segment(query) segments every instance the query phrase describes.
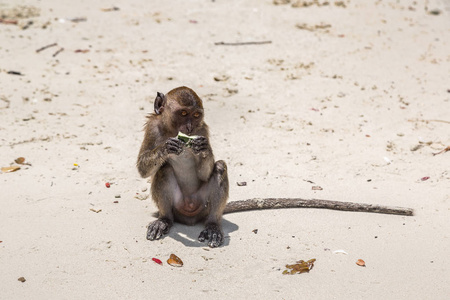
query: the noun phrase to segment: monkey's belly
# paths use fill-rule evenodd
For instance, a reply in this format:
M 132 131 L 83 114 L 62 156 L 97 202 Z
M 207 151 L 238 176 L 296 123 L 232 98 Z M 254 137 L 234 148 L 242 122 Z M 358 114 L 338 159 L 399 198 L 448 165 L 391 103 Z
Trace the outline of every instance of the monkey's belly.
M 198 199 L 190 198 L 185 198 L 180 202 L 176 204 L 176 209 L 182 214 L 189 217 L 195 216 L 199 214 L 202 210 L 203 208 L 202 203 Z

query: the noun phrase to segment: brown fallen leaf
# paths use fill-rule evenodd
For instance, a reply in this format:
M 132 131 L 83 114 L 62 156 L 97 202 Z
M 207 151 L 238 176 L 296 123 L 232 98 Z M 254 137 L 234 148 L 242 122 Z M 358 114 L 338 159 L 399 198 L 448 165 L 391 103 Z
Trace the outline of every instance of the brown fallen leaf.
M 24 164 L 25 160 L 25 158 L 24 157 L 20 157 L 16 159 L 15 158 L 15 162 L 18 164 Z
M 20 169 L 20 166 L 12 166 L 8 167 L 2 167 L 1 170 L 3 173 L 7 173 L 14 172 Z
M 366 265 L 365 266 L 365 261 L 361 259 L 358 259 L 356 263 L 359 267 L 360 266 L 365 267 Z
M 168 264 L 175 267 L 182 267 L 183 265 L 183 263 L 181 259 L 174 254 L 171 254 L 169 259 L 167 261 Z
M 298 261 L 297 260 L 297 264 L 288 265 L 284 266 L 288 269 L 284 270 L 282 274 L 287 275 L 285 274 L 293 275 L 297 273 L 299 274 L 303 273 L 307 273 L 313 268 L 315 260 L 317 259 L 311 259 L 307 261 L 306 262 L 302 260 Z

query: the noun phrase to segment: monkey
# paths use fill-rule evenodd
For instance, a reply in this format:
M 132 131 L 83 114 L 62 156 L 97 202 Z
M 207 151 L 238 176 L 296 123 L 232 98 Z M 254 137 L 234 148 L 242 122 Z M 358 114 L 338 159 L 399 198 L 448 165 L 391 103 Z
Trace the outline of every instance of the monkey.
M 207 243 L 210 248 L 218 247 L 223 244 L 224 234 L 221 225 L 222 214 L 250 210 L 284 208 L 297 208 L 301 207 L 407 215 L 413 215 L 413 210 L 408 208 L 382 206 L 369 204 L 312 199 L 308 200 L 297 198 L 290 199 L 282 198 L 249 199 L 227 203 L 229 195 L 229 183 L 226 163 L 222 160 L 215 161 L 212 149 L 209 140 L 209 129 L 204 120 L 203 102 L 192 89 L 183 86 L 174 89 L 165 94 L 158 92 L 154 102 L 154 113 L 148 115 L 144 130 L 144 138 L 138 156 L 136 165 L 139 173 L 143 178 L 151 177 L 151 194 L 159 212 L 158 219 L 148 225 L 146 236 L 148 240 L 156 240 L 167 234 L 175 221 L 183 224 L 192 225 L 204 220 L 205 229 L 199 233 L 198 241 Z M 190 136 L 195 135 L 189 147 L 183 141 L 176 138 L 179 132 Z
M 154 113 L 149 115 L 144 129 L 145 135 L 139 153 L 137 161 L 137 168 L 142 178 L 151 177 L 151 194 L 159 212 L 158 219 L 149 225 L 147 231 L 147 240 L 159 239 L 163 235 L 168 233 L 174 221 L 189 225 L 204 221 L 205 227 L 198 237 L 199 241 L 205 242 L 212 248 L 220 246 L 223 242 L 224 237 L 221 225 L 221 218 L 229 195 L 229 186 L 226 163 L 222 160 L 215 161 L 212 149 L 209 140 L 209 129 L 204 120 L 204 112 L 202 100 L 192 89 L 184 86 L 173 89 L 166 94 L 158 92 L 154 102 Z M 179 132 L 191 136 L 197 136 L 191 143 L 189 147 L 182 141 L 176 138 Z

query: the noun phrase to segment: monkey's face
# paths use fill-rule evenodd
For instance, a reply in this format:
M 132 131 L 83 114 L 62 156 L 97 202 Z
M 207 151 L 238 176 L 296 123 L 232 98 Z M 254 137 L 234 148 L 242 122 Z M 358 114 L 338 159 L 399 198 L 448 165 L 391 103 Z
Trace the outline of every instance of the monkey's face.
M 203 120 L 203 109 L 192 107 L 177 107 L 173 112 L 172 120 L 174 121 L 174 124 L 178 131 L 183 133 L 187 135 L 196 135 L 198 129 L 202 128 Z
M 205 125 L 203 121 L 203 114 L 204 114 L 202 101 L 194 91 L 186 87 L 180 87 L 172 90 L 166 95 L 158 92 L 155 101 L 155 115 L 161 115 L 166 130 L 172 134 L 176 134 L 181 132 L 187 135 L 199 135 L 198 132 L 205 129 Z

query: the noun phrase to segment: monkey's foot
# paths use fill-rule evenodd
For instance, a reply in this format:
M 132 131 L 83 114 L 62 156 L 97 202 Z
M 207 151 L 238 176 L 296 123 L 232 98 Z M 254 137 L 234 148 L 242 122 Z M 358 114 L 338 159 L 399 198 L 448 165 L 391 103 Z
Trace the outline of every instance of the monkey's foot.
M 163 235 L 168 233 L 173 222 L 166 218 L 161 218 L 149 224 L 147 232 L 147 239 L 149 240 L 153 240 L 161 238 L 162 236 Z
M 224 239 L 223 233 L 219 225 L 217 224 L 211 223 L 213 224 L 207 224 L 204 229 L 200 234 L 198 238 L 199 241 L 202 242 L 207 241 L 208 246 L 212 248 L 217 247 L 218 247 L 223 243 L 223 239 Z

